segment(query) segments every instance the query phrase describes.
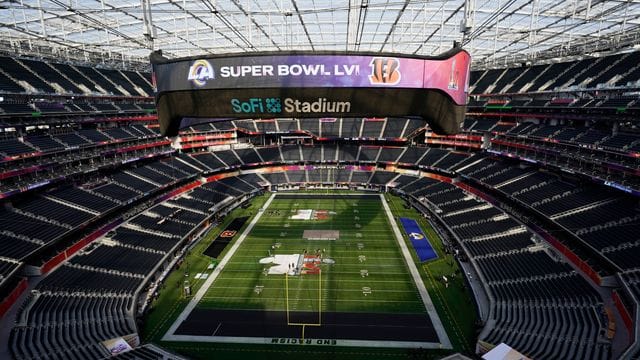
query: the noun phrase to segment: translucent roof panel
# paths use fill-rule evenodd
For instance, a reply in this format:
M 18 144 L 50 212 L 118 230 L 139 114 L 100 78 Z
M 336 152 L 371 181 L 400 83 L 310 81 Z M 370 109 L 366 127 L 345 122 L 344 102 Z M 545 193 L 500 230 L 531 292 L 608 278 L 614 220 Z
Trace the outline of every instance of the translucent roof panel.
M 640 0 L 472 0 L 462 1 L 342 0 L 33 0 L 16 0 L 0 5 L 0 50 L 27 55 L 52 56 L 69 60 L 116 61 L 145 63 L 150 49 L 162 49 L 167 57 L 177 57 L 214 53 L 244 53 L 257 51 L 318 50 L 393 52 L 423 55 L 438 54 L 452 47 L 455 40 L 472 54 L 475 67 L 502 66 L 508 64 L 639 47 L 640 40 Z

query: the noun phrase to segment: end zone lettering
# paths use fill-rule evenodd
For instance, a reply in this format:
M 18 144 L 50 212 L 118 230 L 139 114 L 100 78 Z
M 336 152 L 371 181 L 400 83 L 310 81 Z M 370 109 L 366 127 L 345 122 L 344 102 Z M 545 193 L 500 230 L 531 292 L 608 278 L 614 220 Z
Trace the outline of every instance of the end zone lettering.
M 271 344 L 280 344 L 303 345 L 330 345 L 332 346 L 337 345 L 337 341 L 334 339 L 311 339 L 289 338 L 272 338 Z

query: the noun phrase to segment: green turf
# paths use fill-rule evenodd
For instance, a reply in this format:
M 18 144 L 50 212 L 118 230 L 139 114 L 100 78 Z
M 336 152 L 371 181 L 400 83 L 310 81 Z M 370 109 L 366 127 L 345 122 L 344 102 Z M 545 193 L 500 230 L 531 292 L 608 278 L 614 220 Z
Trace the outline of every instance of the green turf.
M 264 215 L 198 306 L 221 308 L 274 309 L 286 309 L 284 276 L 263 276 L 264 265 L 257 264 L 259 259 L 267 256 L 272 245 L 278 242 L 282 245 L 271 253 L 298 253 L 304 249 L 325 249 L 325 256 L 337 260 L 335 265 L 322 265 L 322 311 L 366 311 L 423 313 L 424 309 L 400 253 L 379 200 L 296 200 L 276 198 L 269 209 L 281 209 L 280 216 Z M 192 279 L 193 274 L 205 271 L 211 260 L 201 253 L 234 217 L 255 215 L 270 194 L 255 198 L 250 209 L 236 209 L 226 218 L 224 223 L 210 231 L 201 242 L 194 247 L 180 268 L 170 275 L 144 322 L 143 341 L 150 341 L 193 358 L 211 358 L 212 352 L 219 359 L 234 359 L 255 358 L 256 354 L 265 359 L 292 359 L 311 354 L 318 359 L 333 359 L 348 356 L 352 359 L 391 358 L 405 357 L 434 358 L 453 352 L 445 350 L 422 351 L 419 356 L 413 351 L 405 349 L 370 349 L 362 348 L 274 346 L 260 345 L 172 342 L 163 342 L 159 340 L 188 302 L 181 294 L 181 285 L 188 274 L 194 294 L 205 281 Z M 475 337 L 475 309 L 461 278 L 453 279 L 447 289 L 438 279 L 456 272 L 457 264 L 442 252 L 442 246 L 437 235 L 415 210 L 403 208 L 403 200 L 394 196 L 386 195 L 394 215 L 417 219 L 441 258 L 424 264 L 418 264 L 409 241 L 405 238 L 434 304 L 456 351 L 471 353 Z M 318 310 L 317 275 L 306 275 L 299 277 L 289 277 L 289 309 L 312 311 Z M 286 219 L 291 208 L 323 209 L 337 212 L 329 220 L 303 221 Z M 303 229 L 336 229 L 341 231 L 341 241 L 308 241 L 300 239 Z M 360 289 L 368 285 L 374 292 L 365 298 Z M 371 275 L 364 278 L 360 276 L 360 269 L 367 269 Z M 256 285 L 264 286 L 263 292 L 257 294 L 253 291 Z M 368 259 L 361 264 L 358 255 L 365 255 Z M 358 243 L 362 243 L 365 247 L 358 250 Z
M 322 311 L 423 313 L 424 308 L 400 252 L 379 199 L 283 199 L 276 197 L 198 305 L 209 308 L 229 308 L 275 310 L 286 310 L 287 297 L 289 302 L 289 310 L 317 312 Z M 289 254 L 314 253 L 319 249 L 324 253 L 323 257 L 335 260 L 335 264 L 322 264 L 322 285 L 316 275 L 288 276 L 288 298 L 284 275 L 263 275 L 264 266 L 259 263 L 260 259 L 272 254 Z M 336 213 L 325 220 L 293 220 L 289 218 L 299 209 L 327 210 Z M 305 240 L 302 233 L 306 230 L 340 230 L 340 240 Z M 372 294 L 364 296 L 362 287 L 371 287 Z M 257 285 L 264 288 L 259 295 L 254 290 Z M 369 275 L 365 277 L 361 276 L 361 270 L 367 270 Z M 364 256 L 366 260 L 360 262 L 360 256 Z M 281 246 L 272 250 L 275 243 Z

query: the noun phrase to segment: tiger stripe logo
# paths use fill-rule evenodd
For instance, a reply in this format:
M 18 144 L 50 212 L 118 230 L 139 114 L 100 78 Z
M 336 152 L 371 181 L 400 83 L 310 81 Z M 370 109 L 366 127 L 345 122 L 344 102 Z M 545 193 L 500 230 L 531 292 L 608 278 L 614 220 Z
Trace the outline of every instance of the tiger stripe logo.
M 221 238 L 229 238 L 235 236 L 237 232 L 233 230 L 224 230 L 220 235 Z
M 399 60 L 396 58 L 375 57 L 370 61 L 371 75 L 369 75 L 369 80 L 372 85 L 395 85 L 400 81 L 401 77 Z

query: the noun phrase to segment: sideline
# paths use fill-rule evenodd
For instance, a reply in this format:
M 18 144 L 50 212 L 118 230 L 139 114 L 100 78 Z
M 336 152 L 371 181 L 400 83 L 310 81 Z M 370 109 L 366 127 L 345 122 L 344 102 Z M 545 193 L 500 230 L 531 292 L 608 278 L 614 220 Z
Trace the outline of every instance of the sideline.
M 174 340 L 175 332 L 179 326 L 188 316 L 204 296 L 210 287 L 239 247 L 258 221 L 263 215 L 264 211 L 258 211 L 258 212 L 231 248 L 219 263 L 211 274 L 201 286 L 196 294 L 190 301 L 180 315 L 176 319 L 162 339 L 164 341 L 169 341 Z M 273 193 L 261 208 L 263 210 L 268 208 L 275 197 L 277 193 Z
M 451 343 L 431 299 L 422 279 L 415 265 L 408 249 L 387 202 L 387 200 L 383 194 L 379 194 L 384 209 L 399 245 L 404 258 L 413 279 L 418 289 L 419 294 L 423 301 L 426 310 L 431 320 L 435 330 L 439 338 L 443 348 L 448 349 L 452 349 Z

